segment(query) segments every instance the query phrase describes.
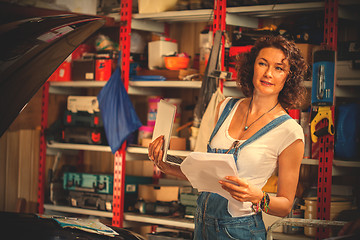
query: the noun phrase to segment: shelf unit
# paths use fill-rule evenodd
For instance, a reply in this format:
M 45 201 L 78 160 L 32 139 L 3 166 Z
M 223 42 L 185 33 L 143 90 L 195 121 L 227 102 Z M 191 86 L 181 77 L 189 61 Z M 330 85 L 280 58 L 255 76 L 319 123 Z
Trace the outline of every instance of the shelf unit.
M 213 19 L 218 22 L 214 23 L 214 31 L 218 29 L 225 30 L 225 24 L 229 24 L 240 23 L 239 26 L 249 27 L 249 24 L 258 24 L 258 21 L 254 17 L 261 17 L 277 15 L 284 13 L 285 14 L 301 12 L 319 11 L 323 12 L 325 9 L 325 21 L 324 42 L 335 50 L 337 41 L 338 1 L 330 1 L 309 3 L 293 4 L 277 4 L 265 6 L 257 6 L 233 8 L 226 8 L 226 2 L 221 1 L 215 1 L 214 15 Z M 329 197 L 329 192 L 331 192 L 331 182 L 326 179 L 332 176 L 333 159 L 333 152 L 326 151 L 325 155 L 320 154 L 319 169 L 318 180 L 319 178 L 320 189 L 328 192 L 324 195 L 318 192 L 318 199 L 321 205 L 321 210 L 318 210 L 318 219 L 329 219 L 329 214 L 330 205 L 326 203 L 325 199 Z M 132 18 L 139 20 L 166 21 L 178 21 L 207 20 L 212 19 L 211 12 L 206 10 L 202 10 L 193 15 L 188 11 L 181 11 L 182 14 L 170 12 L 159 14 L 134 14 Z M 323 230 L 323 233 L 319 233 L 318 236 L 325 237 L 329 233 Z M 324 153 L 328 146 L 320 145 L 321 151 Z M 329 137 L 325 137 L 320 140 L 322 142 L 329 139 Z M 322 162 L 322 158 L 330 159 L 331 160 Z M 243 19 L 238 18 L 234 21 L 230 21 L 237 16 Z M 323 175 L 324 170 L 327 174 Z M 327 171 L 329 167 L 331 171 Z M 326 184 L 323 183 L 325 179 Z M 331 138 L 333 140 L 333 135 Z
M 258 24 L 258 17 L 265 17 L 281 14 L 312 12 L 322 12 L 324 9 L 324 2 L 281 4 L 272 5 L 250 6 L 226 8 L 226 24 L 246 26 Z M 159 32 L 163 32 L 164 28 L 164 22 L 173 21 L 212 21 L 213 17 L 213 10 L 209 9 L 203 10 L 174 11 L 152 14 L 133 14 L 131 20 L 127 19 L 126 21 L 131 22 L 131 28 L 141 30 Z M 187 88 L 200 89 L 202 82 L 168 81 L 150 82 L 130 81 L 126 78 L 125 82 L 129 94 L 136 95 L 144 94 L 155 95 L 159 93 L 159 88 Z M 47 109 L 48 93 L 60 94 L 65 92 L 68 94 L 79 89 L 92 87 L 99 88 L 103 87 L 106 82 L 94 81 L 75 81 L 71 82 L 52 82 L 44 85 L 43 94 L 43 109 Z M 192 224 L 187 222 L 182 225 L 182 220 L 178 219 L 161 218 L 127 213 L 122 213 L 120 209 L 116 209 L 117 221 L 114 225 L 118 226 L 122 226 L 122 221 L 132 221 L 171 226 L 178 227 L 193 228 Z M 56 206 L 49 204 L 43 204 L 43 200 L 39 199 L 39 210 L 50 210 L 73 213 L 87 214 L 114 218 L 114 214 L 110 212 L 87 210 L 69 207 Z M 46 146 L 48 151 L 61 149 L 70 150 L 78 150 L 101 151 L 110 152 L 110 148 L 106 146 L 93 146 L 78 144 L 71 144 L 53 143 Z M 138 147 L 129 146 L 126 153 L 122 157 L 117 156 L 120 170 L 125 157 L 131 161 L 131 154 L 147 154 L 147 149 Z M 336 92 L 337 96 L 348 96 L 346 89 L 350 86 L 360 86 L 360 81 L 338 81 Z M 359 168 L 360 162 L 351 162 L 338 160 L 334 160 L 332 173 L 336 174 L 338 168 L 354 167 Z M 229 96 L 237 93 L 235 82 L 228 81 L 223 83 L 223 90 L 224 94 Z M 314 165 L 318 165 L 318 159 L 303 159 L 303 164 Z M 45 129 L 47 124 L 46 115 L 47 110 L 43 110 L 42 119 L 42 129 Z M 185 156 L 190 152 L 184 151 L 177 151 L 170 154 Z M 121 2 L 129 7 L 131 1 L 123 0 Z M 43 165 L 40 165 L 39 172 L 43 174 L 44 170 Z M 43 189 L 39 188 L 39 196 L 44 194 Z M 120 200 L 123 197 L 120 192 L 117 196 Z M 311 87 L 311 82 L 304 85 L 309 88 Z M 41 177 L 39 177 L 39 184 L 43 184 Z M 124 62 L 128 61 L 128 58 L 123 58 Z M 44 164 L 44 159 L 40 161 Z M 131 15 L 131 11 L 127 13 Z M 359 97 L 355 95 L 352 97 Z
M 124 221 L 131 221 L 164 225 L 174 227 L 182 227 L 192 229 L 192 225 L 188 223 L 180 226 L 178 222 L 182 222 L 182 219 L 178 219 L 162 217 L 160 222 L 157 217 L 140 214 L 128 213 L 124 212 Z M 79 151 L 77 150 L 112 152 L 109 146 L 94 145 L 51 142 L 47 144 L 47 152 L 56 152 L 60 150 Z M 76 82 L 51 82 L 49 91 L 53 93 L 55 92 L 63 94 L 67 92 L 69 88 L 101 88 L 106 82 L 82 81 Z M 44 205 L 45 210 L 64 212 L 112 218 L 113 214 L 110 212 L 82 209 L 64 206 L 56 206 L 49 204 Z M 343 175 L 347 168 L 360 168 L 360 162 L 354 161 L 333 160 L 332 176 Z M 128 146 L 126 152 L 126 159 L 130 161 L 137 158 L 133 155 L 140 155 L 147 156 L 147 148 L 135 146 Z M 166 81 L 164 82 L 157 82 L 155 83 L 158 88 L 185 88 L 189 85 L 183 81 Z M 145 86 L 149 84 L 148 82 L 129 82 L 129 89 L 134 88 L 152 88 L 154 85 L 147 87 Z M 319 163 L 318 159 L 303 159 L 302 164 L 318 166 Z M 170 150 L 169 154 L 185 157 L 191 152 L 189 151 L 178 151 Z M 236 88 L 235 82 L 224 82 L 224 93 L 226 88 L 232 89 Z M 272 233 L 275 238 L 283 235 L 276 233 Z M 311 87 L 311 84 L 307 83 L 305 87 Z M 134 92 L 138 92 L 135 89 Z
M 93 151 L 112 152 L 109 146 L 96 145 L 80 144 L 62 143 L 56 142 L 52 142 L 47 144 L 47 151 L 68 150 L 80 150 Z M 346 161 L 338 159 L 334 159 L 333 167 L 360 167 L 360 161 Z M 127 146 L 127 154 L 138 154 L 147 155 L 148 153 L 147 148 L 136 146 Z M 184 157 L 188 156 L 191 151 L 169 150 L 169 154 Z M 301 164 L 308 165 L 318 165 L 318 159 L 304 158 Z
M 156 81 L 133 81 L 129 81 L 128 93 L 131 95 L 157 95 L 161 93 L 160 88 L 178 88 L 201 89 L 201 81 L 184 81 L 178 80 Z M 79 89 L 84 88 L 100 88 L 105 86 L 106 82 L 102 81 L 69 81 L 67 82 L 51 82 L 50 84 L 49 93 L 56 94 L 68 94 L 77 93 Z M 352 87 L 360 87 L 360 80 L 337 80 L 336 97 L 350 97 L 357 98 L 359 97 L 356 92 L 352 91 Z M 226 81 L 223 85 L 223 94 L 226 96 L 240 96 L 241 93 L 237 90 L 236 81 Z M 307 88 L 312 88 L 312 81 L 306 81 L 303 85 Z
M 72 151 L 75 150 L 94 151 L 111 152 L 110 147 L 106 146 L 93 145 L 83 144 L 74 144 L 53 142 L 47 145 L 47 152 L 56 152 L 60 150 L 68 150 Z M 360 161 L 345 161 L 337 159 L 334 159 L 333 163 L 332 172 L 332 176 L 339 176 L 344 174 L 344 168 L 360 168 Z M 147 148 L 135 146 L 128 146 L 126 152 L 128 161 L 129 160 L 137 159 L 132 155 L 147 155 L 148 153 Z M 169 150 L 169 154 L 184 157 L 188 156 L 191 151 Z M 302 163 L 304 165 L 313 165 L 318 166 L 319 164 L 318 159 L 303 158 Z

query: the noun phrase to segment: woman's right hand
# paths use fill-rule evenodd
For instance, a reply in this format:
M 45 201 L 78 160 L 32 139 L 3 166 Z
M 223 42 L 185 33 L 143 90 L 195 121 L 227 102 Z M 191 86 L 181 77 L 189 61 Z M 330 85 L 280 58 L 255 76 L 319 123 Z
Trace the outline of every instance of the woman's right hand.
M 162 161 L 163 156 L 164 152 L 163 150 L 164 140 L 164 136 L 162 135 L 157 138 L 152 142 L 149 144 L 148 151 L 148 156 L 151 161 L 153 161 L 160 170 L 165 173 L 170 167 L 169 164 L 166 163 Z

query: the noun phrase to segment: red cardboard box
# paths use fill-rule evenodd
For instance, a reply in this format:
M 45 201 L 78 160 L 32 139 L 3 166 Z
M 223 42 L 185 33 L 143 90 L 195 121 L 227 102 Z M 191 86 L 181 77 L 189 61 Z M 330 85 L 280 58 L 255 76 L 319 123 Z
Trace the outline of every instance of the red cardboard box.
M 71 63 L 66 61 L 64 61 L 55 71 L 49 78 L 49 81 L 71 81 Z

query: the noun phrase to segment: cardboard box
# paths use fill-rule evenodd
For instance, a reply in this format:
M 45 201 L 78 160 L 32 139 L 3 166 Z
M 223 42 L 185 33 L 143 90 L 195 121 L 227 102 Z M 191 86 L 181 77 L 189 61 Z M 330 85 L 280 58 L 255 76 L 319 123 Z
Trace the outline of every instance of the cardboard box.
M 179 70 L 179 72 L 178 79 L 180 80 L 184 80 L 185 77 L 189 75 L 198 74 L 199 74 L 199 71 L 197 69 L 191 68 L 187 68 L 189 69 L 183 69 Z M 201 80 L 201 78 L 199 77 L 195 77 L 190 80 Z
M 71 63 L 67 61 L 64 61 L 55 71 L 49 78 L 49 81 L 71 81 Z
M 159 0 L 154 3 L 154 1 L 148 0 L 138 0 L 138 9 L 139 13 L 157 13 L 176 9 L 177 0 Z
M 296 45 L 300 50 L 307 63 L 311 66 L 312 64 L 312 60 L 313 52 L 320 48 L 320 46 L 318 45 L 309 44 L 301 43 L 297 43 Z
M 154 166 L 153 162 L 149 160 L 130 160 L 132 161 L 127 161 L 126 166 L 126 175 L 136 176 L 151 177 L 153 176 Z
M 198 70 L 190 68 L 187 69 L 175 70 L 160 69 L 158 70 L 155 69 L 153 70 L 142 69 L 138 71 L 138 75 L 157 75 L 162 76 L 166 78 L 166 80 L 181 80 L 188 75 L 194 74 L 198 73 Z
M 77 59 L 79 60 L 74 60 L 72 63 L 71 79 L 74 81 L 81 80 L 79 81 L 88 80 L 94 80 L 95 78 L 95 60 L 93 59 Z
M 185 138 L 175 137 L 171 137 L 170 140 L 170 144 L 169 149 L 172 150 L 186 150 L 186 140 Z
M 139 184 L 151 184 L 152 182 L 152 177 L 146 177 L 134 176 L 126 175 L 125 178 L 125 193 L 138 193 L 138 188 Z
M 171 55 L 175 53 L 178 53 L 178 44 L 174 42 L 168 41 L 164 41 L 160 40 L 162 41 L 157 41 L 149 42 L 148 45 L 148 68 L 150 69 L 165 68 L 165 62 L 163 56 L 166 55 Z
M 145 185 L 141 184 L 139 185 L 138 194 L 138 198 L 148 202 L 153 202 L 160 201 L 165 202 L 178 201 L 179 197 L 178 198 L 179 192 L 179 187 L 177 186 L 162 186 L 151 184 Z
M 163 69 L 159 70 L 152 70 L 142 69 L 138 71 L 138 75 L 157 75 L 165 77 L 168 80 L 178 80 L 179 72 L 181 71 L 177 70 L 167 70 Z

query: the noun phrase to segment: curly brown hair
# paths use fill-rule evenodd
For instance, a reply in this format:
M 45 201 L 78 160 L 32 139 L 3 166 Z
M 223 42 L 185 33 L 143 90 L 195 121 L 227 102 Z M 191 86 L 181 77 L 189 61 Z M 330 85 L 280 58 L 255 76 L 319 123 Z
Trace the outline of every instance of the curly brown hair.
M 263 36 L 256 41 L 250 52 L 244 53 L 238 56 L 237 67 L 238 75 L 237 80 L 237 84 L 240 88 L 245 96 L 249 97 L 253 95 L 254 85 L 253 86 L 254 63 L 261 49 L 271 47 L 279 49 L 283 52 L 290 65 L 290 70 L 286 81 L 283 88 L 279 94 L 279 102 L 285 110 L 298 107 L 302 104 L 305 98 L 306 89 L 304 87 L 302 83 L 305 80 L 309 77 L 309 68 L 295 43 L 291 41 L 289 41 L 281 35 L 274 36 L 270 36 Z

